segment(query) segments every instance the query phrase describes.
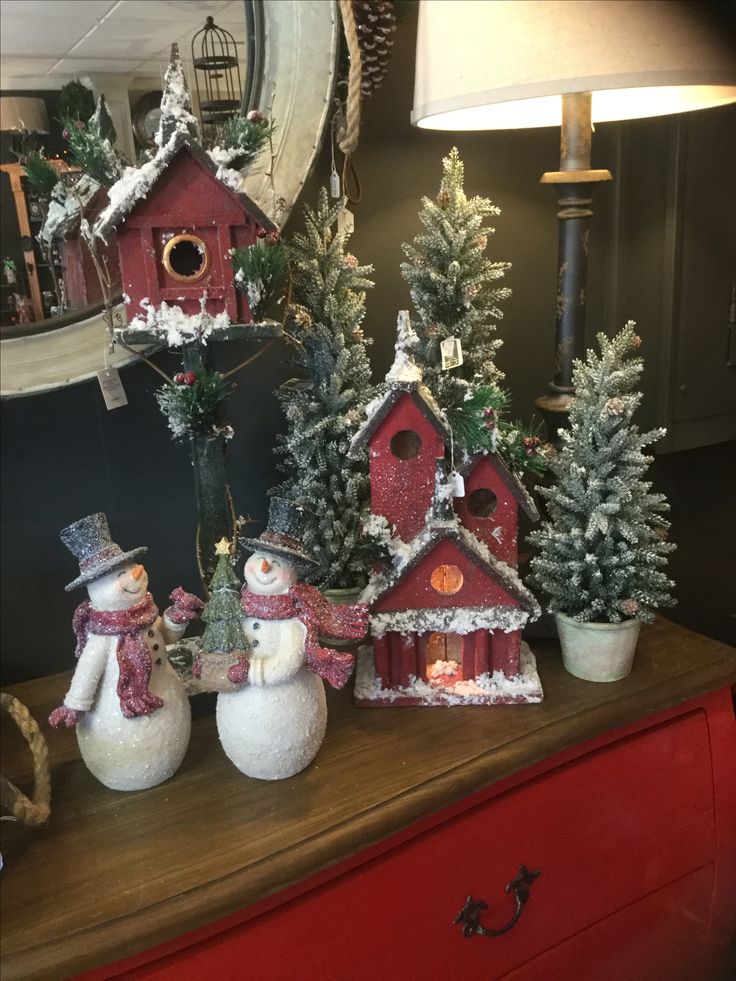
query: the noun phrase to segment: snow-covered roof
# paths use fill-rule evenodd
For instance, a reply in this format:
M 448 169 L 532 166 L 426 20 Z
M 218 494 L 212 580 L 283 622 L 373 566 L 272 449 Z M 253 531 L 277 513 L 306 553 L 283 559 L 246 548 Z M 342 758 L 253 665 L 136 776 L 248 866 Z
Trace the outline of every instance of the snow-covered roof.
M 61 181 L 55 187 L 50 200 L 45 220 L 38 235 L 38 240 L 43 244 L 73 235 L 78 231 L 81 217 L 80 203 L 82 208 L 87 208 L 102 189 L 102 185 L 88 175 L 84 173 L 72 188 L 67 189 Z
M 275 230 L 276 226 L 251 198 L 242 191 L 235 190 L 230 179 L 223 179 L 216 164 L 185 128 L 177 128 L 172 133 L 167 143 L 159 148 L 153 158 L 137 168 L 127 167 L 122 176 L 108 191 L 109 203 L 95 223 L 94 234 L 105 242 L 110 232 L 129 216 L 140 202 L 146 199 L 158 180 L 181 151 L 186 151 L 234 197 L 245 211 L 265 228 Z
M 405 392 L 409 394 L 413 401 L 443 439 L 449 440 L 451 433 L 449 421 L 423 382 L 422 370 L 416 363 L 413 352 L 419 340 L 410 323 L 408 312 L 400 311 L 398 315 L 394 362 L 386 376 L 384 390 L 365 407 L 366 418 L 353 437 L 348 452 L 349 457 L 358 458 L 366 444 L 393 407 Z
M 361 595 L 360 600 L 373 606 L 408 576 L 423 558 L 445 539 L 453 539 L 461 551 L 521 604 L 519 615 L 524 621 L 536 619 L 542 611 L 534 597 L 521 581 L 515 569 L 493 555 L 484 543 L 468 530 L 460 526 L 458 518 L 442 521 L 432 520 L 430 510 L 426 526 L 411 542 L 393 550 L 393 563 L 391 567 L 373 576 Z M 455 632 L 465 632 L 482 627 L 508 629 L 517 628 L 504 626 L 506 615 L 501 613 L 506 607 L 484 607 L 483 621 L 465 630 L 431 625 L 436 621 L 439 625 L 453 612 L 445 607 L 400 612 L 422 614 L 408 621 L 421 623 L 421 630 L 451 629 Z M 371 614 L 371 625 L 375 620 L 377 629 L 399 614 Z M 475 617 L 478 607 L 468 611 Z M 464 608 L 456 608 L 460 617 Z M 383 630 L 396 628 L 383 625 Z
M 467 477 L 484 457 L 488 459 L 521 507 L 532 521 L 537 522 L 540 516 L 537 508 L 532 498 L 520 480 L 509 468 L 505 462 L 497 453 L 486 452 L 472 455 L 465 458 L 458 470 L 463 477 Z

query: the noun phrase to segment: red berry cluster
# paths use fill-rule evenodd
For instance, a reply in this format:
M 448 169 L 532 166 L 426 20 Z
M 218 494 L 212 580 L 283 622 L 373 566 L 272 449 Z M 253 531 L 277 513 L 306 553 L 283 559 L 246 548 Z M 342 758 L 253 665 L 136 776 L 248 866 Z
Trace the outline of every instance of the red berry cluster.
M 265 121 L 263 114 L 258 110 L 251 110 L 246 117 L 249 122 L 258 123 L 264 123 Z
M 191 371 L 177 373 L 173 379 L 176 384 L 191 386 L 196 382 L 197 376 L 195 372 L 190 370 Z
M 525 456 L 530 457 L 536 454 L 541 443 L 540 437 L 530 436 L 522 438 L 522 443 L 524 447 Z
M 260 239 L 265 239 L 269 245 L 274 245 L 279 243 L 280 239 L 280 234 L 277 230 L 267 231 L 263 226 L 259 226 L 256 232 L 257 237 Z
M 487 430 L 492 430 L 496 427 L 495 410 L 491 407 L 486 407 L 483 412 L 484 420 L 484 425 Z

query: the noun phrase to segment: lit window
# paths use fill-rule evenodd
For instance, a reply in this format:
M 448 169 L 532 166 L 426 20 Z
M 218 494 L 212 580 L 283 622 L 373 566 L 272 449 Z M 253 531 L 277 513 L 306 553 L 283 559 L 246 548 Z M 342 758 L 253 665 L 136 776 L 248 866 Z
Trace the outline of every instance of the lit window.
M 456 565 L 446 564 L 435 568 L 432 573 L 430 579 L 431 584 L 434 590 L 443 595 L 452 595 L 456 593 L 461 589 L 464 579 L 461 571 Z

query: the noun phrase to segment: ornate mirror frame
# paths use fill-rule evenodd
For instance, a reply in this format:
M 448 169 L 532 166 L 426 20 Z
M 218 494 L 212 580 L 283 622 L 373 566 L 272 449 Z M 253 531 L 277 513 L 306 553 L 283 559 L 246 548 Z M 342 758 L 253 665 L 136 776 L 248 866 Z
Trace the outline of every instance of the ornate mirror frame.
M 276 122 L 272 168 L 268 161 L 256 164 L 245 180 L 244 190 L 282 228 L 305 182 L 321 143 L 328 120 L 335 81 L 340 25 L 339 15 L 334 0 L 281 0 L 277 3 L 265 3 L 261 0 L 246 0 L 243 7 L 248 33 L 248 60 L 254 67 L 250 82 L 246 82 L 244 101 L 246 110 L 257 106 Z M 106 330 L 100 313 L 83 320 L 44 322 L 35 333 L 0 339 L 0 397 L 31 395 L 90 379 L 103 367 L 119 367 L 136 359 L 118 346 L 110 356 L 106 354 Z M 115 309 L 115 318 L 123 325 L 125 315 L 122 304 Z

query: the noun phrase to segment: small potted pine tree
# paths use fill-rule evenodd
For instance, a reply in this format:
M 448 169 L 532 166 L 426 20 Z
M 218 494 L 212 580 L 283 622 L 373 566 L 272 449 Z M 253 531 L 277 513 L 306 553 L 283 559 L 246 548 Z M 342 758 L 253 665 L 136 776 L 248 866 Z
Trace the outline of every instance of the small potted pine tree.
M 643 448 L 663 437 L 665 430 L 658 429 L 642 434 L 631 419 L 643 396 L 637 389 L 644 362 L 633 354 L 641 343 L 630 320 L 613 340 L 599 333 L 600 356 L 590 349 L 585 361 L 576 361 L 574 373 L 575 397 L 570 410 L 570 430 L 562 433 L 562 449 L 548 464 L 557 482 L 538 491 L 547 501 L 548 520 L 528 538 L 536 552 L 531 561 L 532 583 L 546 595 L 548 608 L 556 617 L 565 667 L 574 676 L 593 681 L 615 681 L 629 675 L 641 622 L 652 622 L 655 608 L 675 605 L 670 592 L 674 584 L 665 573 L 667 556 L 676 546 L 667 541 L 669 505 L 644 477 L 652 458 L 643 454 Z

